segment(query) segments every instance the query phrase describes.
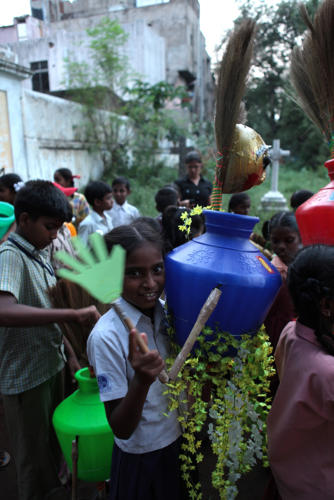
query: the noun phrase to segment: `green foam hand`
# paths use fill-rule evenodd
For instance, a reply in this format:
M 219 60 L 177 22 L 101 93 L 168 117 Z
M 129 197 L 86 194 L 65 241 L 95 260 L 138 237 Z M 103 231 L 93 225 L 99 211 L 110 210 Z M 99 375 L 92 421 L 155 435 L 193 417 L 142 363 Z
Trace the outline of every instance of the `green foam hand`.
M 99 233 L 93 233 L 89 238 L 92 251 L 87 248 L 79 237 L 73 237 L 71 241 L 77 253 L 77 258 L 73 257 L 64 251 L 61 250 L 55 253 L 55 257 L 64 264 L 71 269 L 61 269 L 57 271 L 58 276 L 78 284 L 90 293 L 89 294 L 102 303 L 109 303 L 117 299 L 122 294 L 125 262 L 125 250 L 119 245 L 115 245 L 109 255 L 103 238 Z

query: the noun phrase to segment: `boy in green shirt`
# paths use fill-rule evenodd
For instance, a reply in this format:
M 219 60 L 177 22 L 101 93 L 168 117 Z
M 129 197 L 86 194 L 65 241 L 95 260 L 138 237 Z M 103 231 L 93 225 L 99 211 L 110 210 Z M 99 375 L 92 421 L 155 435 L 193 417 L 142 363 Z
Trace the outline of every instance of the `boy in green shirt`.
M 61 485 L 58 478 L 58 468 L 59 452 L 51 421 L 54 409 L 61 402 L 63 390 L 62 372 L 64 365 L 62 334 L 57 322 L 76 321 L 81 324 L 98 320 L 99 314 L 94 306 L 80 309 L 52 309 L 47 291 L 57 282 L 45 248 L 57 237 L 57 231 L 70 216 L 71 210 L 65 195 L 49 181 L 29 181 L 18 193 L 15 202 L 16 232 L 11 234 L 7 242 L 0 246 L 0 307 L 2 312 L 0 316 L 0 388 L 3 398 L 7 424 L 13 447 L 13 453 L 16 465 L 20 500 L 41 500 L 45 498 L 66 498 L 66 491 L 62 497 Z

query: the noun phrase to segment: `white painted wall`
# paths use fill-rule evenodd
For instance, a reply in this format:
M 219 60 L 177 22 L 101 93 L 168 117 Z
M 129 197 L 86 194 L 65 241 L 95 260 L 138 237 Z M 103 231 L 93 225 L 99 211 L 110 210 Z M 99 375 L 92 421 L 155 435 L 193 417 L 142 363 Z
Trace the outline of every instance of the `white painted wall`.
M 90 41 L 87 37 L 86 30 L 89 24 L 80 19 L 75 19 L 69 21 L 44 25 L 43 37 L 26 40 L 10 44 L 18 57 L 18 63 L 30 67 L 31 62 L 47 60 L 48 62 L 50 91 L 56 91 L 66 89 L 66 77 L 64 59 L 70 56 L 71 60 L 89 62 L 90 56 L 88 45 Z M 139 75 L 142 79 L 150 84 L 154 84 L 166 78 L 165 57 L 166 48 L 164 38 L 142 20 L 122 25 L 123 30 L 129 35 L 122 51 L 128 58 L 130 69 L 133 74 Z M 25 88 L 32 89 L 31 79 L 23 83 Z
M 78 187 L 86 185 L 90 178 L 96 179 L 100 177 L 103 169 L 102 162 L 97 154 L 89 152 L 86 145 L 76 138 L 75 127 L 80 125 L 83 119 L 82 109 L 80 105 L 63 99 L 24 89 L 23 96 L 23 114 L 24 132 L 27 155 L 27 178 L 37 178 L 53 180 L 53 174 L 56 169 L 64 167 L 69 168 L 72 172 L 81 176 Z
M 22 79 L 26 74 L 27 70 L 9 61 L 2 66 L 10 65 L 10 70 L 0 69 L 0 90 L 5 91 L 7 95 L 10 132 L 12 145 L 13 171 L 21 176 L 23 180 L 40 179 L 53 180 L 53 175 L 55 170 L 62 167 L 70 168 L 72 172 L 82 177 L 77 183 L 78 188 L 85 186 L 90 179 L 97 179 L 101 177 L 103 170 L 102 160 L 98 154 L 90 152 L 87 145 L 77 132 L 80 128 L 84 119 L 83 109 L 81 105 L 67 100 L 26 89 L 22 89 Z M 106 111 L 100 111 L 101 120 L 110 119 L 110 113 Z M 128 127 L 124 127 L 120 141 L 127 141 Z M 171 145 L 166 143 L 162 147 L 160 154 L 165 155 Z M 128 121 L 125 116 L 123 121 Z M 14 68 L 18 70 L 17 75 Z
M 13 171 L 24 178 L 26 177 L 27 166 L 24 139 L 23 123 L 21 109 L 22 96 L 21 83 L 22 77 L 11 72 L 0 69 L 0 90 L 5 91 L 7 95 L 8 111 L 10 133 L 12 149 L 13 167 Z M 5 173 L 12 173 L 6 168 Z
M 134 22 L 122 25 L 122 27 L 128 35 L 128 39 L 124 47 L 124 53 L 128 58 L 131 69 L 139 74 L 140 78 L 151 85 L 155 84 L 166 79 L 166 69 L 165 64 L 166 58 L 165 54 L 166 50 L 166 45 L 165 41 L 153 28 L 148 26 L 143 20 L 138 20 Z

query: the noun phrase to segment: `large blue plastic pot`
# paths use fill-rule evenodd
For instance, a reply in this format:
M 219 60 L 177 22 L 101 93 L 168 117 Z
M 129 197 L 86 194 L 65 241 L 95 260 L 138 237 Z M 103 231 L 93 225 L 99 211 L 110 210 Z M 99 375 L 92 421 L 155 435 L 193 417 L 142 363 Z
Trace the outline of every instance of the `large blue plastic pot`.
M 279 273 L 259 250 L 249 241 L 249 237 L 259 218 L 215 211 L 204 211 L 206 222 L 206 233 L 171 251 L 166 258 L 166 293 L 168 306 L 176 329 L 176 338 L 179 344 L 183 345 L 188 336 L 202 306 L 212 289 L 220 283 L 222 287 L 222 295 L 216 308 L 206 324 L 214 329 L 217 325 L 220 330 L 239 336 L 245 333 L 255 333 L 261 325 L 281 285 L 281 278 Z

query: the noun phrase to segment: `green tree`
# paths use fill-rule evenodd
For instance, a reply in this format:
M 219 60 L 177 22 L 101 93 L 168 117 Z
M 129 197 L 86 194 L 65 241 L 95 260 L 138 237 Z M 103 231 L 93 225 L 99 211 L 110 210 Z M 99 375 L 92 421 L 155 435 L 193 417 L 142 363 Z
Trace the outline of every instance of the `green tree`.
M 77 61 L 73 52 L 65 59 L 66 83 L 70 96 L 75 100 L 83 104 L 88 108 L 116 109 L 118 103 L 117 94 L 120 88 L 124 87 L 127 78 L 129 74 L 129 68 L 126 56 L 122 55 L 120 49 L 125 43 L 128 37 L 118 23 L 108 18 L 102 18 L 99 24 L 92 28 L 86 30 L 89 39 L 88 48 L 89 61 Z
M 175 87 L 165 82 L 150 85 L 138 78 L 131 77 L 128 61 L 122 54 L 122 47 L 126 41 L 127 36 L 117 22 L 104 17 L 96 27 L 87 30 L 89 41 L 89 62 L 75 61 L 73 54 L 65 60 L 67 73 L 67 84 L 71 98 L 84 105 L 86 120 L 77 132 L 94 150 L 100 153 L 104 166 L 104 177 L 109 178 L 119 173 L 126 174 L 131 167 L 131 173 L 144 182 L 150 177 L 158 173 L 163 166 L 157 159 L 162 140 L 177 141 L 180 135 L 185 133 L 186 125 L 180 121 L 178 111 L 165 109 L 167 104 L 176 100 L 176 108 L 182 107 L 187 93 L 183 87 Z
M 123 111 L 127 116 L 131 118 L 133 129 L 135 139 L 132 144 L 132 152 L 135 160 L 132 167 L 133 171 L 142 182 L 146 182 L 152 175 L 157 176 L 163 165 L 157 158 L 162 142 L 166 140 L 173 143 L 174 145 L 178 143 L 180 137 L 187 133 L 188 124 L 184 119 L 184 114 L 180 113 L 180 109 L 188 106 L 185 100 L 187 93 L 183 86 L 176 87 L 164 81 L 151 85 L 136 78 L 131 88 L 127 88 L 129 98 L 123 106 Z M 170 105 L 168 110 L 166 105 Z
M 90 150 L 99 153 L 103 163 L 105 172 L 109 171 L 112 165 L 119 164 L 125 169 L 127 163 L 127 156 L 125 148 L 127 128 L 119 110 L 122 105 L 122 101 L 117 95 L 119 90 L 124 85 L 129 73 L 128 60 L 122 54 L 120 50 L 127 40 L 127 36 L 117 22 L 103 17 L 99 24 L 87 30 L 88 40 L 88 61 L 77 60 L 73 52 L 65 60 L 66 82 L 69 98 L 83 105 L 84 121 L 76 131 L 78 138 L 85 142 Z
M 262 0 L 256 2 L 249 0 L 243 1 L 239 0 L 241 15 L 235 22 L 239 23 L 244 17 L 254 17 L 257 21 L 257 31 L 254 60 L 249 80 L 248 89 L 245 99 L 248 112 L 248 123 L 260 133 L 267 142 L 279 137 L 284 148 L 290 150 L 292 154 L 290 162 L 297 167 L 308 165 L 314 168 L 326 159 L 328 152 L 321 134 L 294 102 L 292 89 L 289 84 L 289 64 L 291 52 L 305 30 L 305 26 L 299 12 L 299 0 L 283 0 L 275 5 L 269 5 Z M 304 3 L 312 16 L 321 0 L 308 0 Z

